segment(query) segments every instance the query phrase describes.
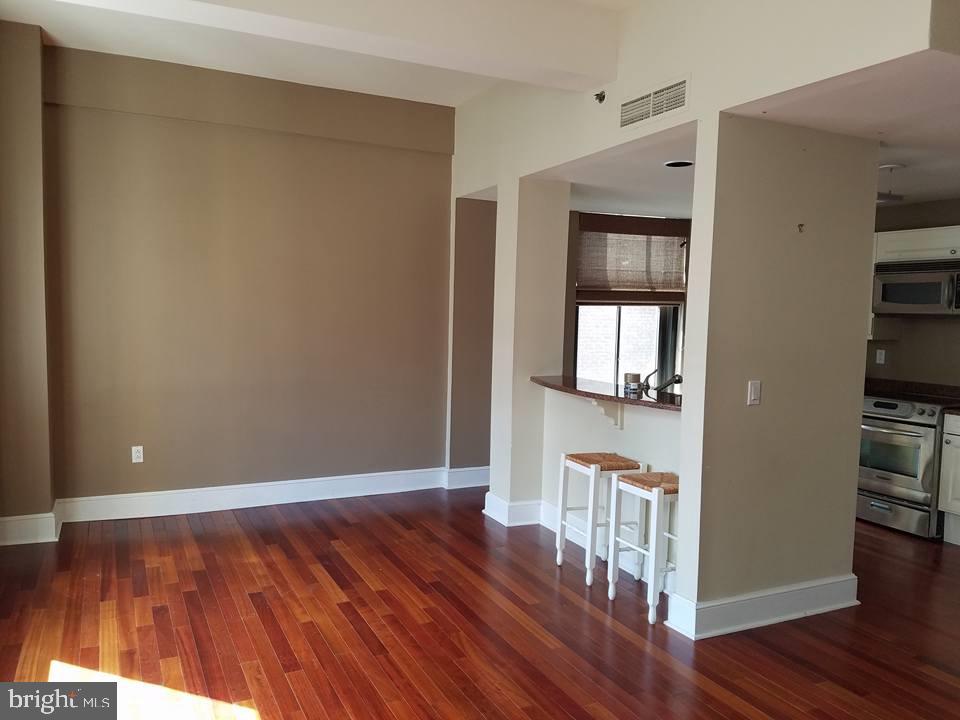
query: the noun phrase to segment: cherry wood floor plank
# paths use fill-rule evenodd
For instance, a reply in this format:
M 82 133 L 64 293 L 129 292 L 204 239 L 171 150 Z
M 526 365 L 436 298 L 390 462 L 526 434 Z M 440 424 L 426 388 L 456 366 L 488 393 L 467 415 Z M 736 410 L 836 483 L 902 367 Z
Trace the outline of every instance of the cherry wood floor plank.
M 243 662 L 241 666 L 253 697 L 256 708 L 262 720 L 270 720 L 279 719 L 284 717 L 273 694 L 272 688 L 258 662 Z
M 194 590 L 182 593 L 190 621 L 190 628 L 197 651 L 200 667 L 209 696 L 214 699 L 227 702 L 231 699 L 215 642 L 208 623 L 198 592 Z
M 144 625 L 137 628 L 138 649 L 139 653 L 141 679 L 145 682 L 152 684 L 163 685 L 163 678 L 156 631 L 154 625 Z
M 199 654 L 191 631 L 189 626 L 180 626 L 175 628 L 174 633 L 185 690 L 193 694 L 211 697 L 208 693 Z
M 19 644 L 12 644 L 0 646 L 0 682 L 13 682 L 16 676 L 16 672 L 20 659 L 22 646 Z

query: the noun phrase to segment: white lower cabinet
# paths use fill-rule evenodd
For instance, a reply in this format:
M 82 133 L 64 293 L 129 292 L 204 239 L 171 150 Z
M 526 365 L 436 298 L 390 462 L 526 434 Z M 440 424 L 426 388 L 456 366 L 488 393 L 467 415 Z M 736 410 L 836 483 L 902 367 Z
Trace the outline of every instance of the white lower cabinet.
M 939 508 L 946 512 L 960 515 L 960 434 L 954 434 L 954 431 L 960 430 L 960 416 L 950 414 L 945 416 L 945 432 L 943 438 L 941 452 L 940 493 Z

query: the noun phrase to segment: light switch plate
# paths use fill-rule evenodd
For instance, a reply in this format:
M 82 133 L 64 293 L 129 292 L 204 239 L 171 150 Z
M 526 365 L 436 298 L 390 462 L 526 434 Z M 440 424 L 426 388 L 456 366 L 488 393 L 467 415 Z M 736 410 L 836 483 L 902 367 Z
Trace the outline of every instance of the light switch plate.
M 131 446 L 131 461 L 136 464 L 144 462 L 143 446 Z
M 748 381 L 747 396 L 747 406 L 755 405 L 759 405 L 761 401 L 762 382 L 758 380 Z
M 886 353 L 885 349 L 877 349 L 875 357 L 876 357 L 876 365 L 884 365 L 886 361 Z

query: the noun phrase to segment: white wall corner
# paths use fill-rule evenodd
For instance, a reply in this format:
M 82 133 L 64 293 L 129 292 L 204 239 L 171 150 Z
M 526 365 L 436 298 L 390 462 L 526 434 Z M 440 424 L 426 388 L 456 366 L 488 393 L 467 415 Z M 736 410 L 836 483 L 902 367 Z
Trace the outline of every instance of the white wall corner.
M 960 545 L 960 515 L 945 513 L 944 532 L 944 541 L 951 544 Z
M 58 540 L 60 525 L 53 511 L 51 512 L 16 516 L 0 517 L 0 545 L 11 545 L 35 543 L 54 542 Z
M 491 492 L 486 492 L 485 499 L 484 514 L 502 525 L 509 527 L 540 524 L 541 504 L 539 500 L 528 501 L 508 502 Z
M 669 628 L 693 640 L 696 639 L 697 606 L 695 602 L 674 592 L 669 594 L 667 619 L 663 623 Z
M 489 466 L 481 466 L 483 467 L 451 468 L 446 469 L 444 478 L 445 482 L 444 487 L 449 490 L 456 489 L 489 486 L 490 471 Z
M 742 595 L 696 603 L 675 593 L 670 595 L 669 618 L 665 624 L 680 633 L 695 640 L 707 638 L 778 623 L 858 605 L 857 594 L 857 577 L 851 574 L 784 586 Z

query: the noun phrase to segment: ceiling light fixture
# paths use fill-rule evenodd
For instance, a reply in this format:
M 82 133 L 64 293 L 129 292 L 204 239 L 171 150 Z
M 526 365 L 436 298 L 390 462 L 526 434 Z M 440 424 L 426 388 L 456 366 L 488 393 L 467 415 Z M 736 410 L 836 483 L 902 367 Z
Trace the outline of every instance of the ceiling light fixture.
M 887 163 L 879 166 L 878 171 L 887 171 L 889 174 L 889 184 L 887 192 L 877 191 L 876 204 L 889 204 L 904 201 L 905 195 L 895 193 L 893 190 L 893 175 L 896 170 L 905 168 L 904 165 L 896 163 Z
M 694 164 L 693 161 L 685 160 L 672 160 L 664 163 L 664 166 L 670 168 L 684 168 L 692 166 Z

